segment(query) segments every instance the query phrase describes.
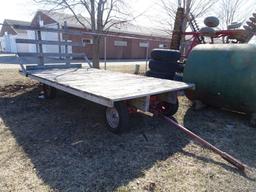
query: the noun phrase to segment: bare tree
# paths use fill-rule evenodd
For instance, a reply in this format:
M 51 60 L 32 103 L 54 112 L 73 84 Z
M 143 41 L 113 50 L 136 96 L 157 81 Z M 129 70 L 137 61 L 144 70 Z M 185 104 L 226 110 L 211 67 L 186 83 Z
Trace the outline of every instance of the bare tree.
M 242 19 L 240 14 L 243 2 L 244 4 L 248 1 L 246 0 L 221 0 L 219 4 L 219 9 L 218 13 L 217 13 L 221 21 L 221 24 L 223 28 L 227 28 L 232 22 L 241 20 Z
M 219 0 L 203 0 L 205 1 L 199 0 L 161 0 L 161 6 L 169 19 L 168 20 L 166 24 L 171 28 L 168 29 L 172 30 L 173 26 L 173 23 L 175 20 L 177 9 L 179 7 L 180 7 L 184 8 L 184 12 L 185 16 L 183 25 L 183 29 L 185 30 L 187 26 L 189 18 L 190 18 L 189 15 L 191 12 L 195 18 L 198 18 L 203 16 L 210 12 L 212 8 L 218 1 Z
M 116 25 L 120 25 L 125 23 L 132 19 L 131 15 L 128 12 L 127 5 L 124 0 L 33 0 L 36 2 L 45 5 L 53 10 L 69 10 L 74 16 L 79 23 L 86 29 L 89 23 L 90 27 L 90 30 L 94 33 L 98 34 L 102 34 L 108 32 L 110 28 Z M 93 35 L 93 65 L 95 68 L 99 68 L 100 50 L 100 44 L 102 39 L 102 35 Z M 79 13 L 85 13 L 87 17 L 81 17 Z
M 209 15 L 213 6 L 219 1 L 217 0 L 203 0 L 205 1 L 199 0 L 161 0 L 161 5 L 167 16 L 169 22 L 165 23 L 166 24 L 162 23 L 162 25 L 169 26 L 169 28 L 166 28 L 166 31 L 169 31 L 170 34 L 172 34 L 171 46 L 169 47 L 172 49 L 178 49 L 184 54 L 186 50 L 186 40 L 185 35 L 181 32 L 185 32 L 191 19 L 191 13 L 195 19 L 201 17 L 205 15 Z

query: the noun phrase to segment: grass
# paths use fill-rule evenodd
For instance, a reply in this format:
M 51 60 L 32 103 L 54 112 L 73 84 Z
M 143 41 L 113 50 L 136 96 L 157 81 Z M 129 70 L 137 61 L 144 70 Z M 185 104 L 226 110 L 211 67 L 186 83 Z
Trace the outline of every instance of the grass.
M 131 119 L 131 131 L 120 136 L 109 133 L 104 123 L 104 107 L 97 105 L 64 93 L 59 93 L 56 100 L 41 100 L 37 98 L 39 92 L 38 83 L 30 80 L 19 75 L 15 69 L 0 70 L 0 185 L 0 191 L 117 191 L 121 192 L 134 191 L 173 191 L 178 192 L 189 191 L 256 191 L 256 129 L 249 126 L 248 119 L 244 116 L 215 109 L 209 108 L 199 111 L 194 111 L 191 107 L 191 103 L 184 97 L 180 97 L 180 108 L 175 117 L 177 121 L 204 138 L 216 146 L 233 155 L 249 166 L 248 171 L 244 174 L 225 161 L 207 149 L 203 148 L 187 138 L 183 133 L 171 127 L 162 120 L 157 118 L 151 118 L 136 114 Z
M 107 66 L 107 70 L 115 71 L 120 72 L 120 71 L 126 73 L 134 73 L 135 71 L 135 67 L 136 69 L 135 65 L 123 65 L 121 66 L 117 64 L 111 64 L 113 65 L 108 64 Z M 146 64 L 141 64 L 140 62 L 139 67 L 140 65 L 139 69 L 139 73 L 142 74 L 146 72 Z M 104 66 L 101 65 L 101 69 L 104 69 Z

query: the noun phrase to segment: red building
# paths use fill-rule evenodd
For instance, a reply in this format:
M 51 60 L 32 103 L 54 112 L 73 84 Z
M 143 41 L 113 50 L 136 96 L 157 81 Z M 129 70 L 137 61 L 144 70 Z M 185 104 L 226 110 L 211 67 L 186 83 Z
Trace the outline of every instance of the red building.
M 107 34 L 112 36 L 106 36 L 106 55 L 107 59 L 145 59 L 147 55 L 152 49 L 157 48 L 165 48 L 169 47 L 170 38 L 165 32 L 157 29 L 139 26 L 128 23 L 117 26 L 112 27 Z M 42 24 L 51 27 L 63 27 L 66 20 L 68 28 L 73 30 L 78 31 L 90 32 L 90 25 L 88 24 L 84 27 L 73 17 L 75 16 L 57 12 L 51 12 L 43 10 L 38 10 L 31 23 L 31 25 L 36 25 L 40 19 Z M 86 35 L 81 36 L 73 35 L 67 35 L 62 38 L 67 39 L 73 42 L 82 42 L 86 44 L 85 48 L 72 47 L 72 53 L 80 53 L 85 52 L 90 59 L 92 56 L 92 35 Z M 105 42 L 101 41 L 100 57 L 104 59 L 104 55 L 105 51 L 104 48 Z M 79 15 L 77 16 L 86 24 L 86 20 L 83 16 Z

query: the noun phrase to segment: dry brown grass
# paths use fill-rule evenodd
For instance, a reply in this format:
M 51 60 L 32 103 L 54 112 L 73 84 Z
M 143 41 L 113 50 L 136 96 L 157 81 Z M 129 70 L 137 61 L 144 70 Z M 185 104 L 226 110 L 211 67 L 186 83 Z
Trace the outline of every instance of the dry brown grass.
M 246 117 L 231 113 L 210 108 L 199 111 L 193 111 L 188 100 L 184 97 L 180 97 L 180 108 L 175 117 L 179 122 L 220 148 L 240 159 L 249 166 L 251 172 L 244 175 L 218 156 L 191 141 L 182 133 L 168 126 L 164 121 L 138 115 L 134 115 L 131 120 L 131 132 L 119 136 L 109 133 L 105 128 L 103 115 L 104 111 L 103 107 L 60 92 L 56 100 L 41 100 L 37 98 L 38 90 L 37 83 L 20 76 L 16 70 L 0 70 L 0 191 L 118 191 L 122 192 L 131 191 L 246 191 L 256 191 L 256 130 L 248 125 Z
M 127 65 L 113 64 L 108 64 L 107 66 L 107 70 L 116 71 L 121 72 L 119 71 L 126 73 L 134 73 L 135 71 L 135 67 L 134 63 L 133 65 L 125 64 Z M 140 73 L 142 74 L 146 72 L 146 64 L 141 64 L 141 61 L 139 65 L 140 66 L 139 70 L 139 74 Z M 104 69 L 104 67 L 105 66 L 101 65 L 101 69 Z

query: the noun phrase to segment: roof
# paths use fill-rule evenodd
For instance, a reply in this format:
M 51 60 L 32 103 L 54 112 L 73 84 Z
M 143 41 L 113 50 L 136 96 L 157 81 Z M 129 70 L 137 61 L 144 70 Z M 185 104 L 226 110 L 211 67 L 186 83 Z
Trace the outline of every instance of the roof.
M 125 24 L 116 25 L 111 28 L 110 31 L 120 33 L 125 33 L 130 34 L 141 35 L 157 37 L 168 38 L 170 37 L 168 33 L 166 31 L 154 28 L 137 25 L 130 23 L 123 23 Z
M 3 20 L 10 25 L 21 25 L 30 26 L 31 22 L 26 21 L 14 20 L 8 19 Z
M 123 24 L 115 25 L 109 29 L 110 32 L 121 33 L 138 35 L 149 36 L 167 38 L 169 37 L 168 32 L 167 34 L 164 30 L 148 27 L 136 25 L 128 22 Z M 67 21 L 67 25 L 70 27 L 80 28 L 84 28 L 77 20 L 73 15 L 69 14 L 52 11 L 42 10 L 37 11 L 41 12 L 54 20 L 58 23 L 62 25 L 64 25 L 64 21 Z M 89 19 L 84 17 L 80 14 L 78 16 L 79 20 L 83 22 L 87 29 L 90 29 Z
M 63 13 L 58 12 L 43 10 L 38 10 L 38 12 L 40 12 L 46 15 L 57 22 L 58 23 L 63 26 L 65 21 L 66 21 L 69 27 L 83 28 L 83 27 L 77 20 L 74 15 Z M 86 26 L 88 29 L 90 26 L 86 20 L 86 18 L 79 14 L 78 16 L 79 20 L 83 22 Z
M 12 26 L 15 25 L 21 25 L 30 26 L 31 22 L 25 21 L 15 20 L 9 19 L 5 19 L 4 22 L 4 24 L 10 25 L 10 26 L 14 32 L 15 31 L 18 35 L 18 33 L 25 33 L 26 31 L 27 30 L 22 30 L 16 29 Z

